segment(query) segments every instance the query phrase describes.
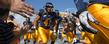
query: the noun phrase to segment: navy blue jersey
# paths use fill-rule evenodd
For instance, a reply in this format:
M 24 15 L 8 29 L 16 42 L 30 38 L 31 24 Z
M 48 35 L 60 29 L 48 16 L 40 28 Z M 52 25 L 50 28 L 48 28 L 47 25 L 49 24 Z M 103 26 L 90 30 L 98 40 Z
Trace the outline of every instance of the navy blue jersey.
M 51 12 L 47 13 L 49 12 L 44 12 L 44 10 L 43 10 L 40 12 L 39 13 L 40 18 L 38 22 L 39 22 L 39 25 L 45 28 L 48 28 L 53 29 L 55 20 L 55 17 L 56 13 L 55 12 Z

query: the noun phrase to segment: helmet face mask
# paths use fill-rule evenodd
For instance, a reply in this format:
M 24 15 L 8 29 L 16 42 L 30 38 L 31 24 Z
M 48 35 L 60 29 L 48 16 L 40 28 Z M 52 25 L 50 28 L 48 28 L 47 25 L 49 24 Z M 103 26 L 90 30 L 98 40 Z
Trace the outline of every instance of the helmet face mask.
M 53 8 L 53 6 L 46 6 L 46 8 Z
M 46 11 L 48 12 L 52 12 L 54 7 L 53 8 L 53 4 L 49 2 L 47 2 L 45 6 Z
M 52 12 L 53 10 L 53 8 L 46 8 L 47 13 L 48 12 Z
M 45 6 L 47 8 L 54 8 L 52 3 L 48 2 L 47 2 Z

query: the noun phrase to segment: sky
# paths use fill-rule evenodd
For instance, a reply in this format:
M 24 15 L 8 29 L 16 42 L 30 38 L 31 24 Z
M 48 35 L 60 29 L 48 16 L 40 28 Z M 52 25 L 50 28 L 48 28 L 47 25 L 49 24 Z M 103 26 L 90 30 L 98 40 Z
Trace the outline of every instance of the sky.
M 27 3 L 33 6 L 33 9 L 34 7 L 36 11 L 37 11 L 42 8 L 43 8 L 43 6 L 47 3 L 45 2 L 50 2 L 54 4 L 55 9 L 60 11 L 64 11 L 69 8 L 71 8 L 68 10 L 73 11 L 76 11 L 76 8 L 74 3 L 73 0 L 26 0 Z M 71 10 L 71 9 L 72 9 L 73 10 Z

